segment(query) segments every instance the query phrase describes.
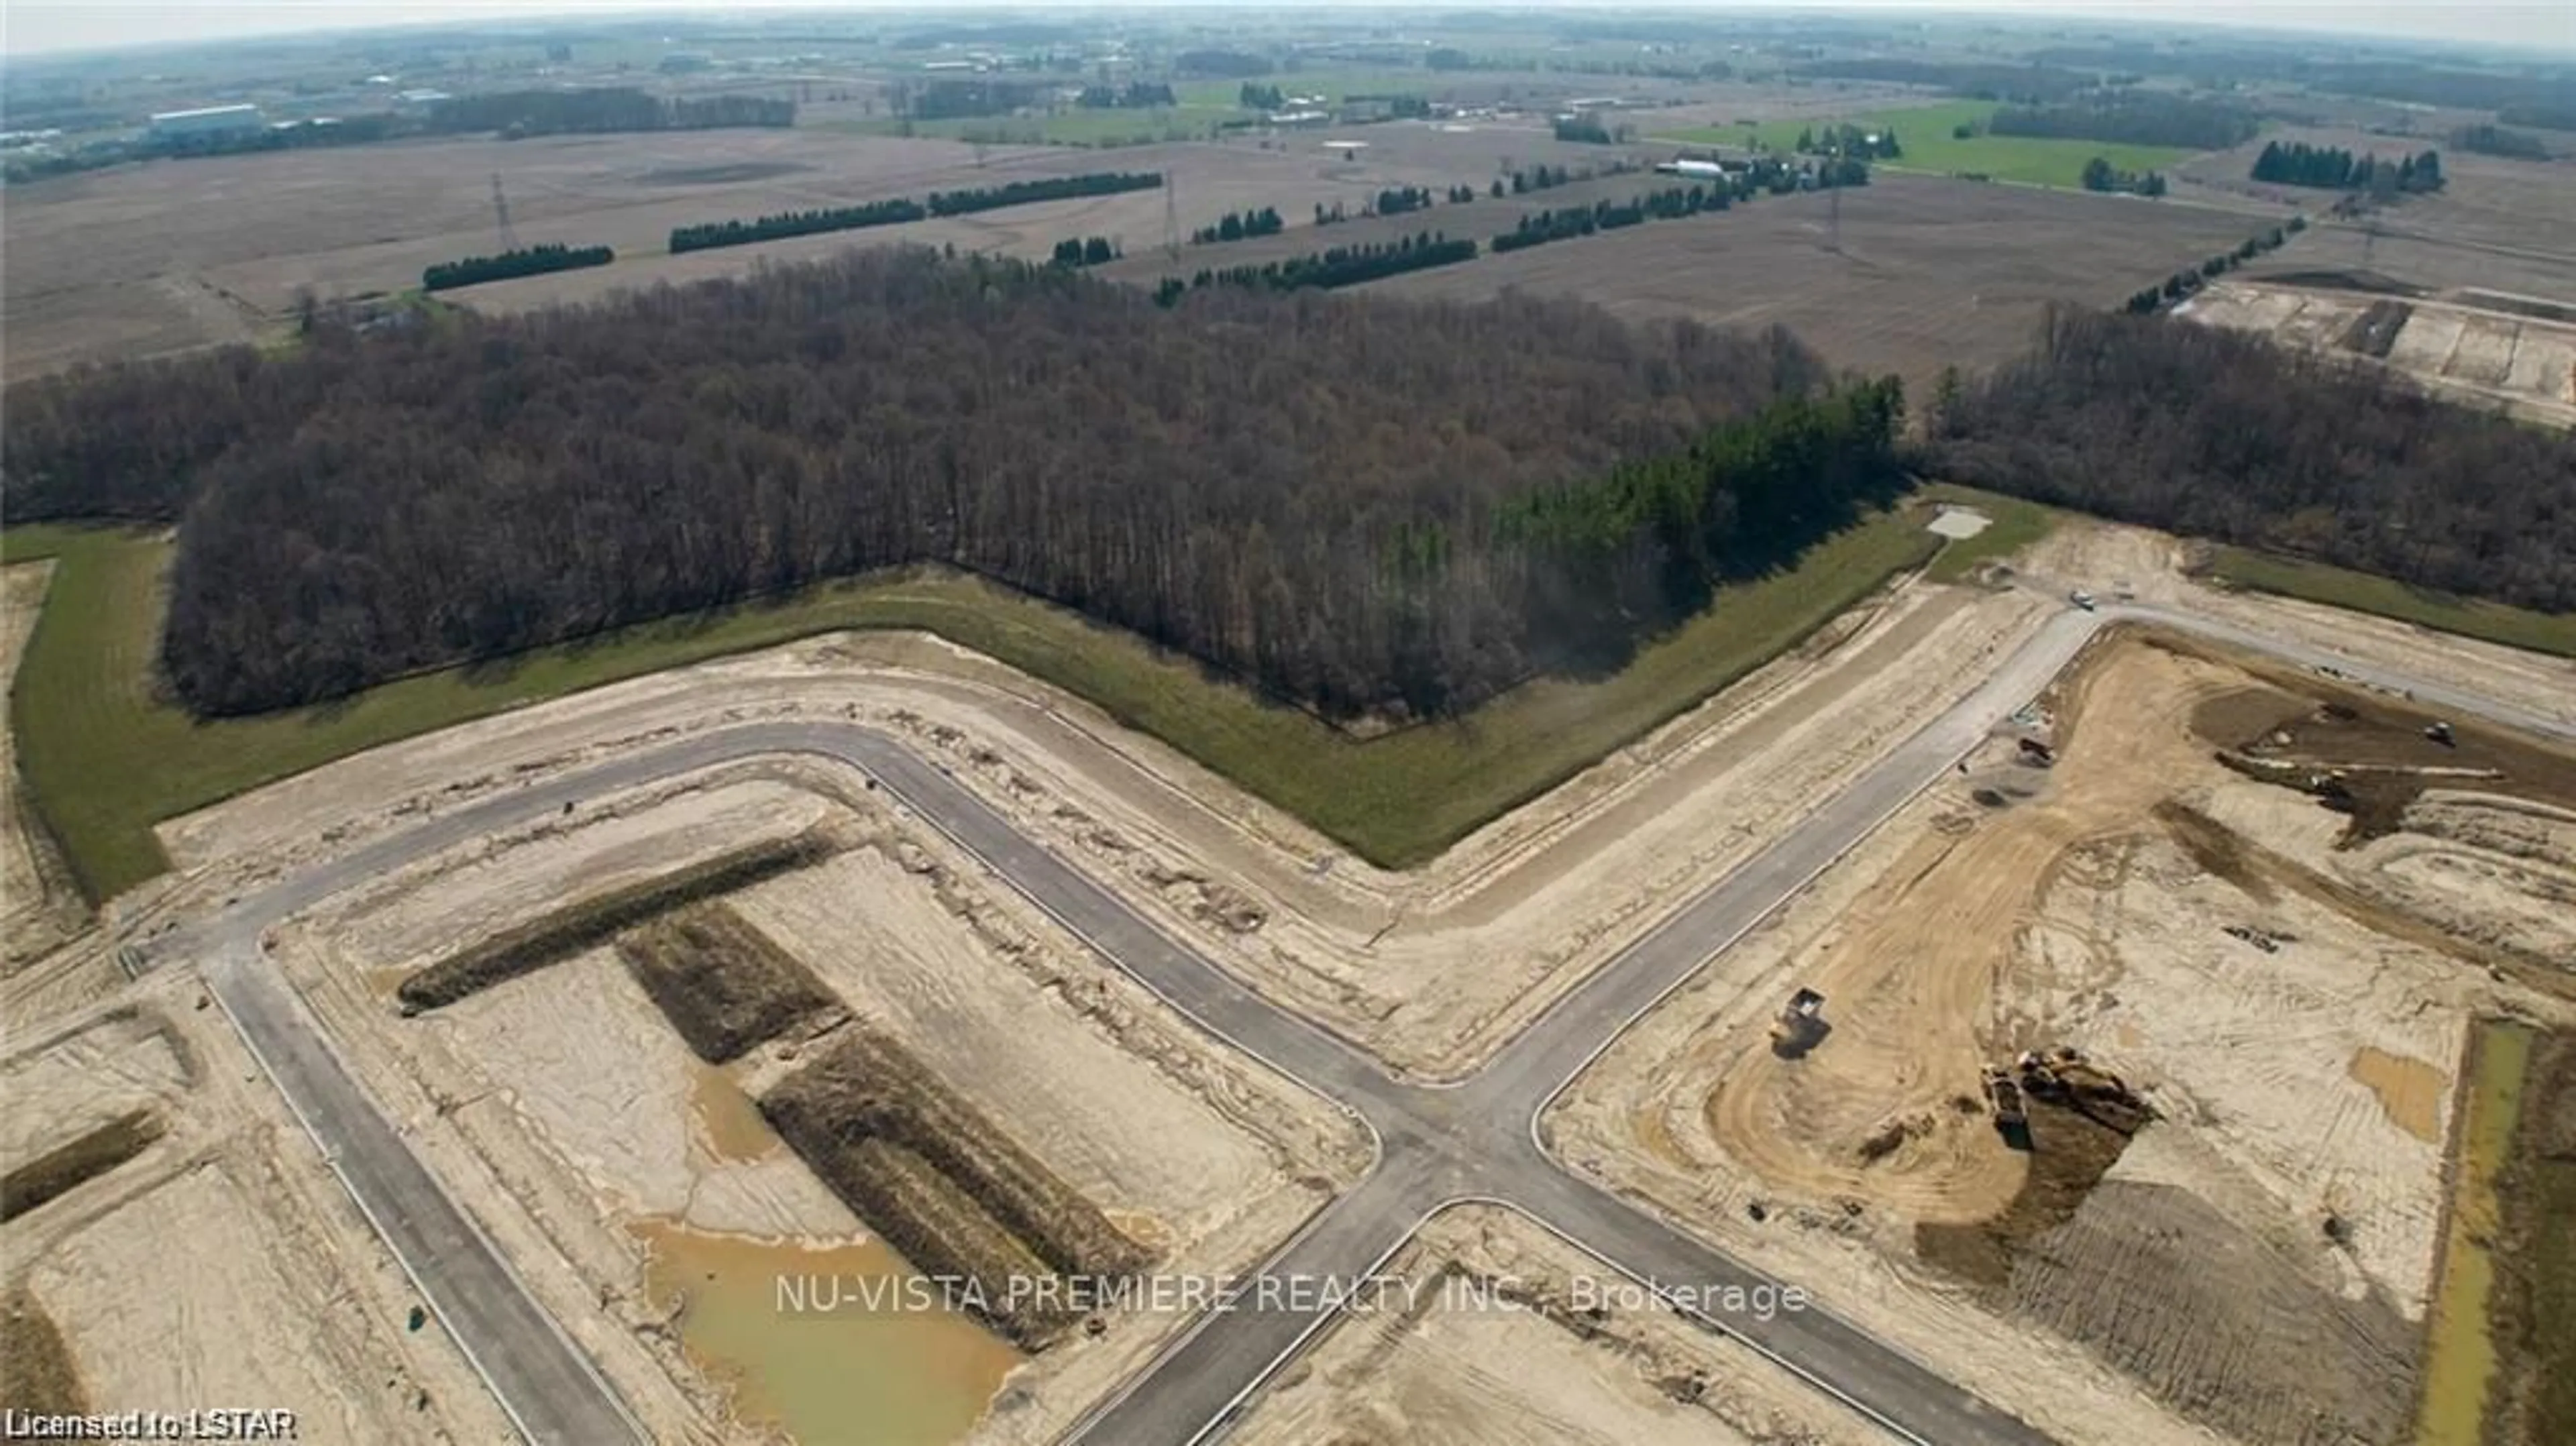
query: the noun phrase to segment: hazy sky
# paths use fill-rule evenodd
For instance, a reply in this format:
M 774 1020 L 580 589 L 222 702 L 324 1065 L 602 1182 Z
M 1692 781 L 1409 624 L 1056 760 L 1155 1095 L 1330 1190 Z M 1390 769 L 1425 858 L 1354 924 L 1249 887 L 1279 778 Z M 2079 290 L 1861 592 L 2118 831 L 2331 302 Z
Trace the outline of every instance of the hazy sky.
M 560 15 L 637 14 L 647 12 L 743 13 L 737 8 L 690 0 L 282 0 L 0 0 L 0 49 L 15 54 L 398 24 L 537 19 Z M 2338 0 L 1968 0 L 1727 0 L 1714 10 L 1845 10 L 1970 12 L 2087 19 L 2160 20 L 2446 39 L 2576 53 L 2576 0 L 2536 0 L 2532 3 L 2342 3 Z M 760 0 L 759 10 L 929 9 L 932 5 L 843 0 Z M 1040 8 L 1034 3 L 970 2 L 947 8 Z M 1643 0 L 1652 8 L 1688 9 L 1687 0 Z M 1601 0 L 1561 0 L 1557 8 L 1597 5 Z M 1512 0 L 1475 0 L 1480 5 L 1509 4 Z

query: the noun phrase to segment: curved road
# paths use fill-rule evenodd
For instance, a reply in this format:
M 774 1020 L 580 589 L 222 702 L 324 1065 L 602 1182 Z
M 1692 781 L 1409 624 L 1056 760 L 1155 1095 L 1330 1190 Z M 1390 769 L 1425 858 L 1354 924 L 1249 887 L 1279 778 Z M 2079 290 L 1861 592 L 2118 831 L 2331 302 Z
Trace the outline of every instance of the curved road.
M 2350 677 L 2439 707 L 2565 738 L 2576 725 L 2214 621 L 2150 606 L 2126 605 L 2056 615 L 1982 686 L 1905 741 L 1776 844 L 1729 874 L 1597 971 L 1466 1080 L 1445 1086 L 1400 1083 L 1360 1049 L 1266 1000 L 1129 910 L 896 740 L 853 723 L 773 722 L 717 730 L 467 806 L 314 867 L 150 946 L 151 962 L 190 957 L 366 1214 L 525 1435 L 538 1442 L 595 1443 L 643 1436 L 623 1404 L 359 1088 L 314 1019 L 264 959 L 258 940 L 265 928 L 387 870 L 590 798 L 725 762 L 781 753 L 812 753 L 859 768 L 1084 940 L 1213 1033 L 1268 1062 L 1364 1121 L 1379 1141 L 1378 1164 L 1259 1269 L 1266 1276 L 1354 1280 L 1381 1265 L 1430 1213 L 1468 1199 L 1510 1205 L 1637 1279 L 1665 1288 L 1762 1287 L 1759 1273 L 1567 1171 L 1547 1152 L 1537 1124 L 1548 1103 L 1635 1019 L 1782 904 L 2041 691 L 2106 623 L 2150 622 Z M 1697 1318 L 1741 1340 L 1877 1422 L 1897 1439 L 1946 1446 L 2033 1446 L 2048 1439 L 1830 1314 L 1814 1309 Z M 1189 1443 L 1220 1432 L 1263 1382 L 1333 1316 L 1328 1309 L 1257 1308 L 1250 1302 L 1206 1314 L 1070 1434 L 1101 1443 Z

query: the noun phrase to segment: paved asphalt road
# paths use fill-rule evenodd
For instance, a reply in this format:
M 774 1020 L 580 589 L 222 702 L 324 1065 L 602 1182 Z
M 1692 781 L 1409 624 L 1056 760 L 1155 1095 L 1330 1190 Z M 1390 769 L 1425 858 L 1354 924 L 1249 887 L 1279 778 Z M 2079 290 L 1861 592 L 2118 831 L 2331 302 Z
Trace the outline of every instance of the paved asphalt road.
M 640 784 L 736 759 L 810 753 L 855 765 L 1104 954 L 1197 1021 L 1365 1120 L 1379 1141 L 1377 1166 L 1262 1266 L 1257 1278 L 1355 1281 L 1384 1261 L 1430 1213 L 1461 1200 L 1495 1201 L 1519 1209 L 1635 1278 L 1686 1291 L 1769 1285 L 1757 1272 L 1568 1172 L 1546 1153 L 1536 1126 L 1548 1102 L 1634 1019 L 1767 916 L 2041 690 L 2106 622 L 2151 622 L 2345 674 L 2434 706 L 2572 738 L 2576 717 L 2547 718 L 2188 614 L 2127 604 L 2055 616 L 1977 691 L 1923 728 L 1770 849 L 1741 866 L 1602 968 L 1467 1080 L 1432 1084 L 1400 1082 L 1359 1049 L 1267 1001 L 1136 915 L 895 740 L 850 723 L 776 721 L 717 730 L 460 808 L 301 873 L 149 947 L 151 961 L 191 957 L 335 1168 L 521 1428 L 537 1442 L 598 1443 L 641 1434 L 612 1390 L 543 1312 L 343 1068 L 317 1025 L 260 956 L 262 929 L 356 884 L 450 846 Z M 1896 1439 L 1950 1446 L 2031 1446 L 2047 1438 L 1820 1309 L 1697 1313 L 1882 1424 Z M 1257 1387 L 1332 1316 L 1318 1309 L 1262 1308 L 1256 1286 L 1232 1308 L 1208 1312 L 1073 1434 L 1112 1445 L 1194 1442 L 1221 1430 Z

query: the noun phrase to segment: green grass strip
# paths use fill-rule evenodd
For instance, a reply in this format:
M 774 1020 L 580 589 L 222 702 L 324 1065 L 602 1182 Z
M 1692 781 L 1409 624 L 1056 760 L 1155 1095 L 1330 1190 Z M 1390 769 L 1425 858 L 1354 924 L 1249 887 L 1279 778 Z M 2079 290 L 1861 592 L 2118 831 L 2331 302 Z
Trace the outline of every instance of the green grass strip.
M 1923 564 L 1936 543 L 1909 511 L 1880 514 L 1815 546 L 1795 569 L 1723 589 L 1707 612 L 1645 647 L 1629 667 L 1601 681 L 1546 679 L 1525 685 L 1463 718 L 1360 741 L 1312 716 L 1210 678 L 1200 666 L 1058 608 L 974 579 L 917 576 L 820 586 L 779 601 L 638 627 L 491 665 L 444 670 L 383 685 L 334 704 L 239 719 L 198 721 L 154 691 L 166 536 L 51 526 L 10 531 L 4 542 L 9 561 L 52 555 L 58 563 L 13 691 L 13 720 L 30 797 L 93 899 L 111 897 L 166 870 L 153 824 L 367 748 L 614 681 L 838 629 L 915 629 L 934 633 L 1086 698 L 1126 724 L 1158 737 L 1382 866 L 1403 868 L 1431 858 L 1472 829 L 1548 789 L 1795 645 L 1897 573 Z

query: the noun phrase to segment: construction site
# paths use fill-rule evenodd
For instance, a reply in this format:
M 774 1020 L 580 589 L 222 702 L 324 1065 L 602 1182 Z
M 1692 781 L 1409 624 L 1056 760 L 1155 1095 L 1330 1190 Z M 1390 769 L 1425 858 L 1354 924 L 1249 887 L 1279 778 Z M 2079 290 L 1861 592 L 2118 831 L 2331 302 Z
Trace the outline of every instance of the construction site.
M 2047 694 L 1606 1055 L 1552 1118 L 1557 1146 L 1790 1279 L 1840 1278 L 1894 1337 L 1999 1392 L 2035 1358 L 2117 1371 L 2139 1397 L 2099 1439 L 2312 1442 L 2409 1439 L 2422 1341 L 2442 1262 L 2446 1142 L 2472 1032 L 2487 1017 L 2571 1021 L 2567 903 L 2576 897 L 2576 755 L 2445 719 L 2390 697 L 2151 631 L 2106 634 Z
M 902 1309 L 811 1305 L 815 1283 L 1242 1274 L 1375 1187 L 1389 1148 L 1348 1104 L 1179 1008 L 1005 862 L 840 758 L 787 746 L 663 770 L 644 765 L 763 726 L 874 729 L 1082 882 L 1395 1081 L 1474 1084 L 1522 1039 L 1551 1031 L 1608 1041 L 1540 1122 L 1554 1163 L 1772 1278 L 2055 1441 L 2116 1443 L 2405 1440 L 2447 1280 L 2465 1078 L 2482 1021 L 2516 1020 L 2552 1041 L 2576 1025 L 2567 902 L 2576 898 L 2576 758 L 2476 720 L 2151 624 L 2092 633 L 2062 673 L 2045 644 L 2075 621 L 2059 578 L 2565 716 L 2564 663 L 2192 582 L 2169 538 L 2071 522 L 1964 585 L 1902 579 L 1780 659 L 1411 872 L 1383 871 L 1083 701 L 921 633 L 838 634 L 612 685 L 369 751 L 166 824 L 174 880 L 127 907 L 147 950 L 185 937 L 183 921 L 541 792 L 547 806 L 363 872 L 265 929 L 262 955 L 370 1098 L 649 1439 L 832 1440 L 861 1400 L 880 1440 L 1051 1441 L 1130 1398 L 1191 1335 L 1193 1314 L 1088 1310 L 990 1292 Z M 360 1439 L 498 1439 L 504 1413 L 188 969 L 127 981 L 96 944 L 8 978 L 23 1030 L 0 1069 L 23 1109 L 1 1147 L 16 1399 L 95 1403 L 190 1388 L 291 1405 Z M 1870 1440 L 1876 1427 L 1749 1346 L 1661 1308 L 1584 1308 L 1574 1284 L 1619 1268 L 1525 1212 L 1478 1204 L 1404 1217 L 1386 1272 L 1422 1285 L 1400 1308 L 1340 1312 L 1248 1386 L 1234 1430 L 1245 1440 Z M 1744 934 L 1687 941 L 1693 972 L 1630 1028 L 1583 991 L 1892 755 L 1988 692 L 2029 700 L 1920 782 Z M 248 1302 L 267 1326 L 189 1335 L 193 1356 L 140 1348 L 179 1316 Z M 285 1322 L 347 1320 L 326 1363 Z M 241 1243 L 161 1265 L 174 1238 Z

